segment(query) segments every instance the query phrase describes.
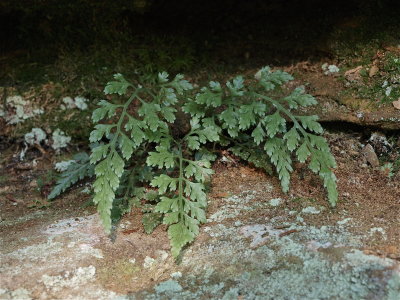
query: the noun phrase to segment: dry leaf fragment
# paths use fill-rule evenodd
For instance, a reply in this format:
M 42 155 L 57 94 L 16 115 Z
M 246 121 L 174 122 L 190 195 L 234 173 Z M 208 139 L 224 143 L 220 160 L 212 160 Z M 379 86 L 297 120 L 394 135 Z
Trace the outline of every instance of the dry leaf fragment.
M 400 110 L 400 98 L 396 101 L 392 102 L 392 103 L 395 108 Z
M 369 73 L 369 77 L 373 77 L 374 76 L 378 73 L 379 69 L 378 66 L 374 65 L 370 68 Z
M 226 198 L 230 196 L 231 195 L 227 192 L 220 192 L 218 193 L 214 193 L 216 194 L 212 195 L 214 198 Z
M 361 76 L 360 72 L 363 68 L 362 66 L 358 66 L 355 68 L 351 69 L 347 71 L 346 71 L 344 75 L 347 80 L 351 82 L 356 81 L 357 81 L 361 80 Z

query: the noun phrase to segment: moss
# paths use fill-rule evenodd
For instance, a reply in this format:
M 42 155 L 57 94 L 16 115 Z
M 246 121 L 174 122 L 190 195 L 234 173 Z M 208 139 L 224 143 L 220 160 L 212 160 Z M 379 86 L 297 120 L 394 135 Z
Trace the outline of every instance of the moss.
M 106 285 L 112 282 L 127 282 L 132 281 L 133 277 L 137 276 L 138 272 L 142 269 L 136 265 L 131 263 L 126 257 L 122 259 L 118 259 L 112 262 L 113 263 L 108 262 L 104 265 L 97 267 L 97 271 L 96 275 L 98 280 L 103 284 Z

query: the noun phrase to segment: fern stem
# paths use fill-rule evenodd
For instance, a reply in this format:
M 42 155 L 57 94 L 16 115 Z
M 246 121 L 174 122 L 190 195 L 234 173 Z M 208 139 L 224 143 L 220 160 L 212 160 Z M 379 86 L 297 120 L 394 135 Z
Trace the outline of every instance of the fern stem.
M 252 95 L 258 97 L 259 97 L 273 104 L 277 109 L 285 114 L 291 119 L 294 124 L 294 125 L 302 134 L 309 145 L 311 146 L 308 134 L 299 123 L 296 118 L 291 112 L 279 103 L 276 101 L 266 96 L 253 92 L 252 91 Z
M 132 102 L 137 96 L 138 92 L 138 90 L 135 90 L 137 91 L 133 94 L 131 96 L 125 104 L 124 103 L 122 114 L 121 112 L 121 116 L 117 124 L 117 130 L 110 144 L 113 149 L 115 149 L 115 146 L 117 139 L 121 132 L 121 128 L 123 120 L 124 120 L 126 115 L 127 115 L 127 109 Z
M 178 181 L 179 199 L 179 219 L 182 219 L 182 213 L 184 209 L 183 206 L 184 206 L 183 199 L 183 162 L 184 158 L 183 157 L 182 148 L 181 144 L 178 145 L 179 157 L 179 177 Z
M 145 92 L 146 92 L 152 97 L 155 99 L 157 99 L 159 98 L 155 95 L 157 94 L 155 94 L 149 89 L 145 88 Z
M 220 135 L 224 138 L 237 145 L 239 145 L 245 147 L 247 147 L 244 145 L 246 145 L 245 143 L 241 143 L 234 139 L 228 136 L 221 133 Z

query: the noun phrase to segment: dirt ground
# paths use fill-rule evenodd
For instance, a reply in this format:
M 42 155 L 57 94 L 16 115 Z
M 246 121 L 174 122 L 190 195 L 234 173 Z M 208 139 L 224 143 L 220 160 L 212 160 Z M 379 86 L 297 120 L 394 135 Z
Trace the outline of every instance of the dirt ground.
M 308 82 L 307 89 L 321 101 L 316 112 L 322 119 L 327 130 L 325 134 L 338 165 L 336 171 L 340 200 L 336 208 L 329 208 L 321 181 L 302 164 L 296 164 L 289 194 L 282 194 L 278 179 L 246 165 L 228 152 L 223 152 L 213 167 L 215 171 L 209 195 L 208 220 L 194 243 L 185 249 L 178 261 L 173 261 L 165 226 L 160 226 L 150 236 L 144 233 L 139 212 L 135 211 L 123 217 L 111 237 L 105 235 L 93 207 L 87 205 L 91 196 L 83 192 L 86 185 L 82 183 L 52 202 L 45 200 L 51 188 L 50 182 L 42 179 L 60 158 L 50 151 L 46 152 L 33 148 L 28 150 L 25 161 L 20 161 L 18 155 L 22 149 L 22 142 L 2 136 L 0 151 L 0 238 L 1 244 L 0 299 L 377 299 L 400 300 L 400 173 L 398 169 L 382 168 L 384 161 L 396 161 L 400 159 L 400 142 L 398 132 L 394 131 L 400 123 L 400 112 L 391 106 L 363 105 L 338 97 L 338 89 L 343 87 L 337 77 L 321 75 L 319 68 L 304 63 L 289 67 L 287 71 L 298 73 L 300 77 L 294 84 Z M 373 150 L 367 152 L 367 143 Z

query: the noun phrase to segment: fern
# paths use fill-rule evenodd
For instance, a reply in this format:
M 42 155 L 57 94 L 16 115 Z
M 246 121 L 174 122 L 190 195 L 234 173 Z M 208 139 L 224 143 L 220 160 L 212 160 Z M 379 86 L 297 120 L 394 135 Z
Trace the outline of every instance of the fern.
M 235 146 L 231 148 L 234 154 L 267 170 L 268 170 L 268 160 L 263 164 L 257 161 L 252 153 L 261 151 L 257 146 L 262 145 L 263 153 L 260 157 L 267 154 L 271 163 L 275 166 L 283 191 L 288 192 L 290 183 L 290 174 L 293 170 L 292 165 L 292 153 L 296 152 L 298 161 L 305 163 L 310 155 L 311 157 L 309 167 L 313 172 L 319 174 L 328 193 L 328 199 L 331 206 L 335 206 L 338 198 L 336 182 L 336 178 L 331 169 L 336 167 L 335 161 L 329 150 L 329 146 L 324 138 L 317 135 L 323 133 L 323 129 L 318 122 L 318 116 L 300 116 L 293 114 L 292 110 L 317 104 L 315 98 L 305 92 L 303 87 L 296 88 L 289 95 L 276 99 L 269 96 L 284 84 L 294 79 L 290 74 L 280 71 L 273 72 L 269 67 L 264 67 L 257 74 L 257 79 L 255 84 L 245 87 L 243 78 L 239 76 L 226 84 L 227 92 L 222 92 L 221 84 L 217 82 L 210 83 L 210 88 L 203 88 L 196 96 L 194 100 L 188 102 L 183 109 L 194 117 L 200 115 L 204 118 L 210 118 L 219 121 L 218 126 L 227 132 L 228 138 Z M 244 137 L 247 141 L 245 146 L 248 150 L 244 149 L 240 142 Z M 213 100 L 206 101 L 205 98 Z M 289 126 L 287 120 L 291 122 Z M 252 142 L 248 141 L 252 138 Z
M 50 194 L 48 195 L 48 199 L 51 200 L 55 198 L 59 195 L 64 192 L 70 187 L 80 180 L 84 179 L 86 177 L 92 177 L 94 174 L 94 166 L 90 164 L 89 159 L 89 155 L 84 152 L 75 154 L 73 158 L 75 162 L 74 162 L 68 166 L 67 170 L 62 173 L 55 186 L 52 190 Z
M 142 208 L 145 231 L 150 234 L 160 223 L 167 225 L 173 256 L 177 257 L 183 248 L 198 236 L 200 224 L 205 222 L 207 201 L 205 187 L 212 174 L 211 163 L 215 158 L 214 154 L 207 150 L 209 144 L 218 144 L 229 149 L 236 155 L 269 172 L 274 168 L 281 182 L 282 190 L 288 192 L 290 185 L 290 175 L 293 170 L 292 161 L 296 159 L 303 163 L 307 162 L 310 169 L 322 178 L 331 206 L 335 206 L 337 201 L 336 178 L 332 171 L 335 166 L 335 161 L 324 138 L 319 135 L 324 133 L 317 116 L 306 116 L 296 115 L 293 110 L 316 104 L 316 100 L 305 92 L 303 87 L 298 87 L 287 95 L 280 91 L 281 86 L 293 79 L 290 74 L 265 67 L 258 72 L 255 80 L 250 81 L 238 76 L 224 85 L 213 81 L 193 94 L 193 86 L 179 74 L 171 80 L 166 72 L 159 73 L 156 84 L 148 82 L 130 83 L 120 73 L 114 76 L 115 80 L 108 83 L 104 90 L 105 94 L 130 95 L 124 105 L 101 100 L 92 117 L 95 127 L 90 136 L 90 142 L 100 142 L 90 155 L 90 163 L 95 165 L 94 200 L 105 229 L 109 234 L 112 226 L 112 210 L 118 208 L 120 214 L 127 212 L 132 205 Z M 64 190 L 60 189 L 54 195 Z

